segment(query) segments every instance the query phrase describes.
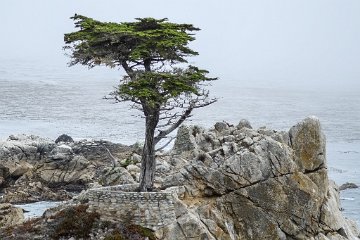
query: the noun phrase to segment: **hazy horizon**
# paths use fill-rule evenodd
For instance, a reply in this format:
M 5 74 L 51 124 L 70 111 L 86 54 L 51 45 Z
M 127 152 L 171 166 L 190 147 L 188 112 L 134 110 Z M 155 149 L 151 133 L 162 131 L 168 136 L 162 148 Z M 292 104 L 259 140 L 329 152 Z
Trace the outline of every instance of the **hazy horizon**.
M 190 62 L 207 69 L 215 76 L 228 83 L 249 86 L 297 87 L 316 91 L 321 89 L 346 90 L 354 92 L 360 90 L 360 66 L 360 2 L 355 0 L 343 1 L 326 0 L 310 1 L 289 1 L 281 0 L 265 1 L 228 1 L 224 4 L 217 1 L 195 2 L 187 0 L 176 3 L 162 0 L 148 1 L 120 2 L 113 0 L 97 2 L 91 2 L 83 0 L 72 1 L 56 0 L 51 1 L 39 0 L 28 1 L 14 0 L 5 0 L 0 2 L 0 20 L 3 24 L 0 42 L 0 59 L 17 62 L 32 61 L 47 64 L 58 64 L 66 67 L 67 58 L 62 50 L 64 33 L 74 31 L 73 21 L 68 19 L 76 13 L 85 15 L 103 21 L 131 21 L 137 17 L 169 18 L 172 22 L 191 23 L 202 29 L 191 46 L 201 54 L 197 57 L 191 58 Z

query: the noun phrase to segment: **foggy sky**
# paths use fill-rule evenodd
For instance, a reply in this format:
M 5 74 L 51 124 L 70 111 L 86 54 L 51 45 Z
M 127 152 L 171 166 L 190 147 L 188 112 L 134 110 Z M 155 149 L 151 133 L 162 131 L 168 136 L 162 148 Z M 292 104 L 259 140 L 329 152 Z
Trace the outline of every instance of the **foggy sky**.
M 0 59 L 23 60 L 39 59 L 45 62 L 58 62 L 66 67 L 67 58 L 62 50 L 64 33 L 74 31 L 73 22 L 68 18 L 77 13 L 105 21 L 131 21 L 137 17 L 169 18 L 170 21 L 181 23 L 191 23 L 202 29 L 196 36 L 196 40 L 192 45 L 201 55 L 190 60 L 191 63 L 210 70 L 213 76 L 217 76 L 224 81 L 249 86 L 253 84 L 262 85 L 285 84 L 313 89 L 326 88 L 337 89 L 341 88 L 360 92 L 360 0 L 238 0 L 219 1 L 183 0 L 179 1 L 159 0 L 122 1 L 117 0 L 0 0 Z

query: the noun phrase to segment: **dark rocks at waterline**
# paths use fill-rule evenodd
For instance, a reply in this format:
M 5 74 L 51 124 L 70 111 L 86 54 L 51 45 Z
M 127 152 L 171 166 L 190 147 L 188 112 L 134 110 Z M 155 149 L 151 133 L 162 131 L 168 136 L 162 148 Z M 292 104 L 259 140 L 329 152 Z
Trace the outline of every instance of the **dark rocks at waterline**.
M 348 189 L 355 189 L 360 187 L 354 183 L 346 182 L 346 183 L 341 185 L 339 188 L 340 192 L 341 191 Z
M 252 129 L 252 127 L 249 121 L 245 119 L 244 119 L 240 120 L 240 121 L 237 126 L 238 129 L 240 129 L 244 127 L 251 129 Z
M 72 137 L 68 135 L 64 134 L 60 135 L 55 141 L 56 144 L 57 142 L 57 144 L 62 142 L 63 143 L 73 143 L 74 141 Z

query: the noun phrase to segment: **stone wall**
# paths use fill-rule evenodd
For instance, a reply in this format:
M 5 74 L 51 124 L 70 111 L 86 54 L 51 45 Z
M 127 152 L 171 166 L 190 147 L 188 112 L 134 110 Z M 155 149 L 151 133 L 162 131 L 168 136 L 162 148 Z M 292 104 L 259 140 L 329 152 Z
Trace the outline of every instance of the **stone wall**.
M 96 211 L 101 214 L 101 219 L 109 221 L 119 221 L 136 224 L 151 229 L 155 230 L 175 222 L 176 220 L 174 208 L 173 197 L 173 192 L 134 192 L 133 190 L 135 185 L 122 185 L 120 186 L 107 187 L 92 189 L 90 189 L 87 194 L 89 201 L 89 211 Z

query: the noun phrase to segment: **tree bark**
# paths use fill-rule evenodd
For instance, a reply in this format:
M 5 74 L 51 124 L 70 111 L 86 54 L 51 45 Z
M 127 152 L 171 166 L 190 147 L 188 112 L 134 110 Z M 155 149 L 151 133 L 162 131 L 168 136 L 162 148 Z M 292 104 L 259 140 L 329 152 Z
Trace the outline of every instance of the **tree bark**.
M 155 130 L 157 125 L 159 121 L 159 111 L 154 109 L 144 111 L 146 120 L 145 133 L 145 141 L 142 154 L 141 171 L 140 176 L 140 182 L 139 191 L 143 192 L 153 191 L 153 186 L 156 167 L 155 150 L 155 146 L 156 144 L 154 140 Z

